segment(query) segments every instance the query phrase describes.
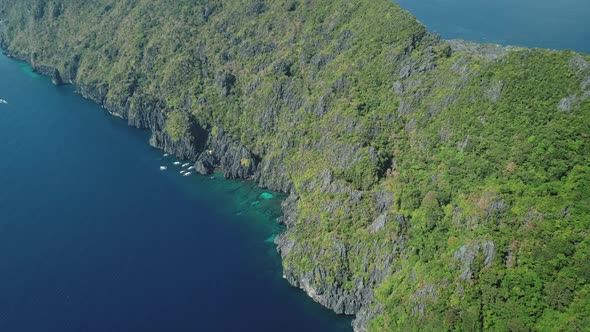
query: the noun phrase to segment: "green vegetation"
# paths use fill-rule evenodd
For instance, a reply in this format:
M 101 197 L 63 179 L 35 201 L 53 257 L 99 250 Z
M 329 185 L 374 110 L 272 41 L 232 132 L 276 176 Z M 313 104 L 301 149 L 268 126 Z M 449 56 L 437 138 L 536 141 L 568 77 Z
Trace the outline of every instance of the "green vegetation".
M 165 130 L 167 134 L 171 137 L 173 141 L 178 142 L 181 138 L 189 133 L 190 129 L 190 124 L 189 119 L 187 114 L 179 111 L 174 111 L 168 114 L 166 123 Z
M 251 162 L 251 160 L 247 158 L 241 158 L 240 163 L 242 167 L 247 168 L 250 166 Z
M 432 36 L 409 14 L 387 0 L 269 0 L 183 1 L 143 0 L 108 1 L 0 0 L 0 38 L 12 52 L 37 64 L 55 67 L 77 84 L 107 91 L 105 105 L 128 105 L 131 112 L 141 112 L 143 105 L 158 105 L 167 117 L 165 131 L 176 142 L 190 131 L 190 121 L 199 121 L 217 132 L 220 127 L 258 156 L 278 161 L 299 195 L 297 220 L 286 235 L 296 243 L 284 262 L 285 268 L 303 274 L 322 265 L 322 274 L 314 274 L 316 286 L 330 285 L 350 291 L 376 283 L 372 330 L 497 331 L 583 331 L 590 323 L 590 57 L 567 51 L 531 50 L 451 51 L 450 45 Z M 381 215 L 387 216 L 383 227 L 371 230 L 372 223 Z

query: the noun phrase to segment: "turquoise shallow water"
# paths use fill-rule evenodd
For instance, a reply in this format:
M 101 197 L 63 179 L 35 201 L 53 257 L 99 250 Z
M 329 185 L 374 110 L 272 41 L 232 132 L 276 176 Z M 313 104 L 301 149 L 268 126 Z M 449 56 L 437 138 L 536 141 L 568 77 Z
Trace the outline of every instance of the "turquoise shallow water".
M 439 32 L 443 38 L 458 38 L 475 41 L 532 47 L 538 47 L 556 49 L 570 49 L 590 54 L 590 1 L 584 0 L 434 0 L 393 0 L 415 16 L 432 31 Z
M 336 315 L 315 303 L 301 291 L 290 286 L 283 278 L 279 259 L 272 240 L 281 230 L 275 221 L 280 214 L 282 195 L 262 190 L 247 182 L 223 180 L 219 173 L 216 180 L 201 176 L 182 177 L 173 159 L 148 145 L 149 133 L 131 127 L 74 93 L 72 87 L 54 87 L 48 78 L 33 74 L 26 65 L 0 55 L 0 98 L 9 102 L 0 106 L 0 331 L 20 332 L 129 331 L 345 331 L 350 330 L 350 318 Z M 165 172 L 159 166 L 168 166 Z

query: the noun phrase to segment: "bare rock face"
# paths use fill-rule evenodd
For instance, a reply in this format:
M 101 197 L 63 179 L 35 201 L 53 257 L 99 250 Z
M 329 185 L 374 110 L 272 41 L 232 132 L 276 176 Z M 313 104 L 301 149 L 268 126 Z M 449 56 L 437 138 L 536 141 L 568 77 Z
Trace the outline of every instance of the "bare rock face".
M 201 153 L 198 158 L 194 165 L 197 172 L 203 175 L 208 175 L 212 174 L 216 166 L 217 162 L 217 161 L 214 156 L 208 153 Z
M 472 42 L 467 41 L 458 39 L 454 39 L 445 41 L 451 46 L 452 53 L 456 53 L 475 54 L 484 56 L 487 60 L 495 60 L 503 57 L 507 55 L 509 51 L 523 49 L 525 48 L 510 46 L 503 46 L 495 44 L 484 44 Z
M 492 265 L 495 254 L 495 246 L 494 242 L 487 240 L 489 241 L 481 241 L 464 245 L 454 253 L 454 259 L 458 261 L 460 274 L 459 277 L 466 282 L 472 279 L 474 272 L 473 270 L 475 261 L 478 257 L 483 256 L 483 264 L 486 268 Z
M 570 111 L 576 107 L 577 107 L 577 103 L 578 99 L 577 95 L 573 95 L 568 97 L 567 97 L 560 100 L 557 106 L 557 109 L 562 112 L 566 112 Z
M 413 306 L 412 311 L 412 316 L 423 317 L 424 315 L 427 302 L 434 301 L 438 298 L 437 290 L 435 285 L 429 284 L 431 285 L 426 285 L 421 289 L 414 293 L 410 300 L 410 305 Z
M 388 214 L 384 213 L 377 217 L 369 227 L 369 232 L 373 234 L 380 231 L 385 229 L 385 225 L 387 221 L 387 215 Z
M 584 71 L 590 69 L 590 65 L 583 57 L 578 54 L 576 54 L 571 58 L 570 63 L 570 67 L 575 71 L 579 73 Z
M 497 81 L 493 83 L 492 83 L 489 89 L 486 94 L 486 96 L 490 101 L 495 102 L 499 99 L 502 93 L 504 86 L 504 82 L 502 81 Z
M 198 156 L 196 166 L 202 169 L 206 174 L 210 174 L 214 168 L 218 167 L 223 169 L 225 178 L 237 178 L 248 179 L 253 177 L 256 170 L 259 158 L 256 156 L 240 143 L 235 141 L 226 133 L 224 129 L 220 128 L 210 134 L 204 151 Z

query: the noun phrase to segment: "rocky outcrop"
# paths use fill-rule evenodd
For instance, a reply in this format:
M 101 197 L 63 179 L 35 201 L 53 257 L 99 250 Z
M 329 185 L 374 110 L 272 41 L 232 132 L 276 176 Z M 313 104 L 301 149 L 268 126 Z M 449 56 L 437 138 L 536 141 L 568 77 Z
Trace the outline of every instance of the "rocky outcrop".
M 34 67 L 34 70 L 39 73 L 50 77 L 54 85 L 60 85 L 64 84 L 64 82 L 59 71 L 55 68 L 50 67 L 41 65 L 42 66 L 38 66 Z
M 368 229 L 370 233 L 375 233 L 385 229 L 385 225 L 387 221 L 388 216 L 385 212 L 377 217 L 369 227 L 369 229 Z
M 205 150 L 200 153 L 195 164 L 195 168 L 202 174 L 210 174 L 216 168 L 221 168 L 224 172 L 225 178 L 229 178 L 252 179 L 255 173 L 259 159 L 242 144 L 233 140 L 225 131 L 222 127 L 210 132 Z
M 468 281 L 472 279 L 474 272 L 474 264 L 477 258 L 481 256 L 483 259 L 483 264 L 486 268 L 492 265 L 496 250 L 494 242 L 488 240 L 464 245 L 455 252 L 453 258 L 458 261 L 460 272 L 459 276 L 463 281 Z
M 277 157 L 265 157 L 258 163 L 256 171 L 254 175 L 254 180 L 262 187 L 268 188 L 279 192 L 290 193 L 295 193 L 295 188 L 293 183 L 289 177 L 285 166 L 282 162 L 282 156 Z
M 428 302 L 433 302 L 438 298 L 437 289 L 435 285 L 429 284 L 431 285 L 426 285 L 419 290 L 413 294 L 409 302 L 412 307 L 412 316 L 423 317 L 425 313 L 425 309 Z
M 372 290 L 364 287 L 362 281 L 356 289 L 345 289 L 339 286 L 335 283 L 326 282 L 327 275 L 325 268 L 322 264 L 316 263 L 313 269 L 307 271 L 303 271 L 295 267 L 286 267 L 284 270 L 284 276 L 289 283 L 304 290 L 308 295 L 316 301 L 340 314 L 354 314 L 358 312 L 364 303 L 363 299 L 372 298 Z M 289 229 L 294 225 L 298 218 L 298 196 L 292 193 L 283 204 L 283 210 L 284 214 L 280 221 L 283 224 L 287 226 L 288 231 L 276 237 L 277 250 L 283 259 L 287 257 L 293 250 L 311 255 L 314 259 L 318 259 L 317 254 L 310 251 L 305 244 L 294 242 L 289 233 Z M 333 240 L 331 248 L 325 249 L 335 252 L 334 260 L 345 260 L 348 254 L 350 249 L 338 240 Z M 343 279 L 346 279 L 346 271 L 341 271 Z
M 562 98 L 559 102 L 557 106 L 557 109 L 562 112 L 568 112 L 572 110 L 573 108 L 577 107 L 578 98 L 577 95 L 571 95 L 571 96 L 564 98 Z
M 488 60 L 495 60 L 503 57 L 507 55 L 510 51 L 518 50 L 522 50 L 525 48 L 513 46 L 505 46 L 494 44 L 485 44 L 467 41 L 459 39 L 453 39 L 446 41 L 450 46 L 453 53 L 459 53 L 475 55 L 480 55 L 484 57 Z
M 209 175 L 213 173 L 215 169 L 219 164 L 217 158 L 211 153 L 207 150 L 206 152 L 200 154 L 197 159 L 194 165 L 197 172 L 203 175 Z
M 202 146 L 202 138 L 204 135 L 191 134 L 181 137 L 178 141 L 174 141 L 165 131 L 152 131 L 152 135 L 150 139 L 150 145 L 160 148 L 169 153 L 173 154 L 179 158 L 186 160 L 194 160 L 198 153 L 198 149 L 196 146 L 201 142 Z M 193 132 L 199 132 L 201 129 L 196 125 Z
M 287 259 L 287 264 L 284 265 L 284 276 L 289 283 L 304 290 L 309 296 L 319 303 L 339 314 L 356 315 L 353 325 L 356 331 L 365 331 L 368 327 L 370 320 L 379 314 L 379 304 L 374 302 L 374 288 L 392 273 L 392 267 L 395 260 L 399 258 L 404 246 L 403 240 L 392 245 L 375 243 L 369 244 L 358 242 L 350 246 L 345 245 L 337 239 L 332 239 L 328 247 L 323 248 L 323 252 L 319 253 L 311 249 L 304 243 L 295 242 L 288 231 L 276 238 L 278 250 L 283 259 Z M 314 266 L 310 269 L 301 269 L 288 263 L 288 256 L 294 254 L 307 256 Z M 363 267 L 359 274 L 348 269 L 346 262 L 349 257 L 360 257 Z M 326 269 L 331 266 L 341 267 L 335 272 L 337 281 L 331 281 L 333 277 L 332 271 Z M 329 253 L 332 261 L 323 263 L 321 254 Z M 386 253 L 376 258 L 372 256 L 375 252 Z M 286 219 L 290 219 L 288 210 L 286 210 Z
M 367 243 L 359 240 L 348 245 L 335 238 L 330 240 L 327 245 L 318 252 L 306 244 L 294 241 L 296 230 L 295 223 L 300 219 L 299 198 L 296 194 L 291 194 L 283 204 L 284 216 L 280 219 L 281 223 L 287 226 L 287 231 L 276 238 L 277 249 L 283 259 L 288 261 L 284 266 L 284 277 L 293 285 L 300 288 L 316 301 L 340 314 L 357 315 L 352 325 L 356 331 L 365 331 L 371 319 L 379 314 L 381 306 L 374 302 L 374 288 L 391 275 L 394 261 L 400 257 L 405 249 L 403 235 L 393 242 L 381 243 L 377 241 Z M 304 192 L 312 190 L 327 193 L 347 196 L 352 204 L 359 204 L 363 198 L 361 192 L 354 190 L 338 181 L 330 170 L 326 170 L 317 177 L 300 184 L 298 190 Z M 386 191 L 377 191 L 372 198 L 379 214 L 368 228 L 369 233 L 381 232 L 391 221 L 399 231 L 405 227 L 406 220 L 403 215 L 389 215 L 387 212 L 394 203 L 394 195 Z M 313 267 L 303 268 L 289 263 L 289 256 L 294 254 L 304 256 L 312 263 Z M 340 202 L 331 202 L 323 203 L 318 201 L 321 211 L 331 214 Z M 352 271 L 348 263 L 349 257 L 360 257 L 361 271 Z M 337 266 L 337 271 L 327 271 L 328 266 Z M 331 257 L 329 262 L 324 261 L 326 256 Z M 384 255 L 374 256 L 376 252 Z
M 22 55 L 10 52 L 8 46 L 3 40 L 0 40 L 0 47 L 3 51 L 5 55 L 18 60 L 28 62 L 31 66 L 34 71 L 40 74 L 50 77 L 54 85 L 61 85 L 65 83 L 58 69 L 50 66 L 44 65 L 38 65 L 29 57 Z

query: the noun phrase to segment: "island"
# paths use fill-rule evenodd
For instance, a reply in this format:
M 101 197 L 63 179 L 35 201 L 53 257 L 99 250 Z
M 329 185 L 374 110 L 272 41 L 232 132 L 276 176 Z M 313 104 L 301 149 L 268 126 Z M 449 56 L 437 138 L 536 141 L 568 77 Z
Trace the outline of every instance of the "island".
M 206 175 L 220 167 L 227 178 L 251 179 L 264 188 L 289 194 L 283 205 L 285 232 L 274 239 L 283 262 L 284 278 L 321 304 L 341 314 L 356 315 L 353 324 L 355 331 L 481 331 L 582 330 L 590 324 L 590 56 L 574 52 L 486 45 L 457 40 L 444 40 L 430 33 L 412 15 L 389 0 L 181 0 L 175 1 L 153 0 L 0 0 L 0 46 L 11 56 L 29 62 L 36 71 L 50 76 L 55 84 L 71 84 L 83 95 L 134 126 L 152 131 L 151 144 L 192 163 L 197 171 Z

